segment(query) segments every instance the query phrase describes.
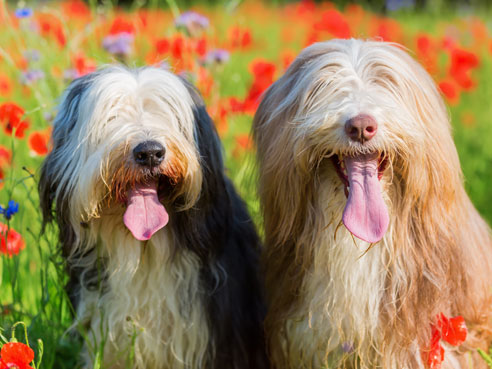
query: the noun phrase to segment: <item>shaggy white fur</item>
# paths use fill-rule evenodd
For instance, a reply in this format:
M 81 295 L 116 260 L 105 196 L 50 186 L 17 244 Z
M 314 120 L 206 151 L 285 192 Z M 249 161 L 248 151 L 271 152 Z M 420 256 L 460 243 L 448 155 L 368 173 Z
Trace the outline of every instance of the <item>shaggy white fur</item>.
M 103 362 L 109 367 L 122 367 L 131 362 L 130 357 L 134 354 L 134 365 L 138 368 L 202 368 L 210 358 L 207 353 L 209 339 L 206 318 L 200 294 L 199 263 L 195 255 L 187 251 L 179 251 L 177 255 L 172 255 L 172 234 L 165 229 L 159 231 L 143 245 L 131 235 L 121 222 L 122 213 L 110 216 L 106 215 L 94 221 L 91 227 L 91 237 L 98 243 L 99 256 L 108 261 L 105 270 L 107 281 L 103 291 L 89 291 L 82 288 L 77 314 L 79 318 L 75 324 L 87 325 L 89 329 L 87 334 L 91 343 L 88 347 L 98 348 L 104 341 Z M 95 361 L 94 355 L 89 348 L 87 354 L 88 364 Z

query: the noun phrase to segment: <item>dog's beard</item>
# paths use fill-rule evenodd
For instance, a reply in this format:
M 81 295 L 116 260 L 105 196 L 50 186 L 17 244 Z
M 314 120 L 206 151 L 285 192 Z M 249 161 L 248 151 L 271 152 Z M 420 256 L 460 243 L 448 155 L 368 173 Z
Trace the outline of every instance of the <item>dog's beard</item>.
M 162 204 L 170 201 L 170 195 L 178 184 L 179 180 L 176 171 L 172 164 L 168 161 L 160 166 L 151 169 L 139 166 L 131 162 L 131 159 L 126 159 L 124 163 L 117 159 L 118 164 L 113 164 L 117 169 L 112 176 L 108 190 L 110 199 L 116 199 L 118 203 L 123 204 L 125 210 L 123 216 L 123 223 L 137 240 L 142 241 L 149 240 L 154 234 L 167 225 L 169 218 L 168 209 Z M 107 205 L 111 206 L 111 202 Z
M 386 232 L 389 224 L 389 219 L 388 210 L 383 199 L 380 181 L 386 165 L 386 160 L 382 158 L 380 154 L 376 152 L 369 154 L 362 154 L 347 156 L 341 158 L 335 155 L 332 157 L 337 173 L 344 184 L 347 201 L 343 214 L 342 219 L 345 226 L 353 235 L 362 240 L 372 243 L 380 241 Z

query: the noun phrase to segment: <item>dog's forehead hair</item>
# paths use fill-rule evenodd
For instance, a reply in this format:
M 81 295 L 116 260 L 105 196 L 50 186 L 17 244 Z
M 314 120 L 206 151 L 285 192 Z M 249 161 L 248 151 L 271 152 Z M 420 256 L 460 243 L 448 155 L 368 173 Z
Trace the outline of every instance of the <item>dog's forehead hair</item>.
M 161 133 L 166 126 L 180 132 L 189 139 L 195 135 L 194 118 L 194 110 L 196 106 L 202 106 L 203 102 L 192 86 L 181 78 L 167 71 L 154 68 L 129 69 L 118 66 L 109 66 L 73 81 L 64 95 L 55 124 L 53 136 L 55 143 L 61 145 L 72 135 L 80 142 L 88 139 L 99 141 L 103 131 L 109 130 L 108 134 L 114 134 L 119 135 L 125 127 L 138 126 L 146 126 L 149 130 Z M 138 131 L 137 135 L 142 135 L 143 131 Z
M 311 108 L 324 110 L 330 107 L 328 102 L 333 102 L 336 106 L 332 109 L 336 111 L 347 108 L 349 112 L 338 118 L 343 120 L 349 116 L 370 110 L 376 115 L 380 112 L 397 112 L 406 123 L 410 122 L 410 117 L 415 111 L 412 102 L 418 100 L 417 93 L 431 95 L 434 100 L 438 95 L 432 81 L 411 56 L 400 45 L 378 42 L 362 42 L 358 40 L 335 40 L 328 43 L 318 43 L 306 48 L 291 66 L 283 78 L 291 85 L 284 100 L 277 106 L 276 111 L 284 110 L 286 106 L 300 106 L 302 116 Z M 303 99 L 300 104 L 292 101 L 294 97 L 298 100 Z M 408 110 L 403 113 L 402 108 Z

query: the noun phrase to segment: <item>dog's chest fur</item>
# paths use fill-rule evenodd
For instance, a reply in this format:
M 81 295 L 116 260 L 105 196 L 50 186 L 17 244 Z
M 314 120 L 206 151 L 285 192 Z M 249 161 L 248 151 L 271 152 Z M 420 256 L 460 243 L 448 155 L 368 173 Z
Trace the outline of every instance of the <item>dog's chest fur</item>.
M 366 368 L 381 367 L 380 349 L 382 344 L 385 319 L 381 314 L 385 304 L 396 305 L 397 299 L 386 290 L 389 279 L 404 280 L 405 271 L 398 261 L 391 257 L 398 246 L 391 244 L 393 228 L 391 223 L 386 235 L 379 243 L 372 245 L 352 236 L 341 222 L 342 214 L 346 203 L 346 199 L 336 177 L 329 173 L 321 181 L 316 206 L 323 210 L 320 220 L 322 231 L 313 248 L 312 262 L 303 279 L 301 292 L 294 310 L 285 325 L 287 339 L 284 344 L 289 362 L 293 368 L 324 368 L 328 362 L 332 367 L 349 368 L 355 367 Z M 422 352 L 415 341 L 408 349 L 407 355 L 413 364 L 404 364 L 396 359 L 386 363 L 388 368 L 401 369 L 423 369 Z M 460 364 L 453 353 L 446 348 L 446 356 L 442 364 L 444 368 L 460 368 Z M 388 347 L 398 347 L 398 341 L 390 342 L 384 341 Z M 306 358 L 312 358 L 306 367 Z M 384 192 L 385 202 L 390 203 Z M 387 186 L 383 179 L 382 186 Z
M 106 259 L 104 272 L 107 278 L 102 291 L 81 290 L 81 303 L 78 308 L 78 316 L 83 321 L 88 322 L 90 340 L 99 344 L 105 341 L 103 362 L 111 368 L 125 367 L 125 363 L 134 350 L 136 368 L 178 368 L 203 367 L 208 358 L 207 354 L 209 335 L 200 289 L 198 260 L 193 254 L 185 250 L 179 250 L 173 255 L 172 236 L 166 228 L 155 234 L 152 239 L 144 243 L 135 240 L 122 224 L 120 216 L 103 217 L 91 223 L 91 234 L 97 238 L 97 252 Z
M 352 351 L 366 351 L 370 356 L 370 351 L 379 338 L 378 324 L 380 323 L 380 304 L 383 297 L 385 279 L 387 275 L 386 265 L 388 256 L 384 240 L 374 246 L 369 251 L 370 244 L 352 237 L 340 221 L 346 201 L 341 188 L 333 189 L 339 180 L 330 175 L 322 183 L 333 183 L 334 186 L 321 186 L 318 199 L 320 207 L 324 209 L 323 214 L 324 231 L 320 235 L 313 252 L 313 260 L 309 271 L 305 275 L 302 287 L 302 295 L 298 300 L 296 310 L 287 324 L 288 335 L 293 341 L 289 343 L 289 355 L 295 363 L 302 357 L 314 357 L 313 367 L 319 367 L 325 360 L 325 354 L 330 353 L 330 361 L 336 361 Z M 324 346 L 315 347 L 315 342 Z

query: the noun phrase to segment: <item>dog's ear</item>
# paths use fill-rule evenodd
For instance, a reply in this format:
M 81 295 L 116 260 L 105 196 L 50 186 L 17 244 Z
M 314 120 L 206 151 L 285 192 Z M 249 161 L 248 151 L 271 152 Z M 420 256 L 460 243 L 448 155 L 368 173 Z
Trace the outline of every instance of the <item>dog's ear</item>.
M 458 155 L 451 134 L 450 119 L 442 97 L 434 81 L 421 65 L 414 60 L 409 54 L 400 48 L 392 45 L 387 45 L 388 52 L 386 60 L 387 64 L 394 67 L 388 76 L 384 75 L 381 79 L 385 78 L 401 105 L 405 106 L 411 118 L 411 122 L 406 126 L 407 136 L 412 136 L 412 145 L 407 151 L 400 148 L 399 155 L 402 160 L 396 167 L 397 174 L 405 179 L 406 194 L 422 201 L 435 195 L 435 200 L 441 204 L 445 204 L 456 195 L 456 188 L 462 188 L 462 175 Z
M 74 242 L 75 236 L 73 228 L 70 222 L 70 187 L 67 178 L 71 177 L 68 174 L 69 162 L 73 160 L 74 150 L 73 144 L 74 140 L 72 136 L 79 118 L 79 106 L 81 100 L 95 78 L 95 73 L 74 80 L 67 89 L 62 97 L 54 124 L 52 135 L 52 150 L 48 155 L 41 168 L 40 177 L 38 187 L 43 218 L 43 228 L 54 219 L 58 224 L 60 231 L 60 240 L 65 254 L 69 250 L 65 249 Z
M 217 190 L 223 189 L 225 185 L 223 179 L 224 173 L 224 168 L 222 151 L 222 147 L 214 124 L 206 109 L 204 102 L 196 88 L 183 79 L 183 82 L 187 88 L 192 98 L 193 104 L 193 111 L 195 123 L 195 129 L 194 136 L 200 158 L 203 175 L 203 179 L 201 196 L 205 196 L 210 193 L 216 193 Z
M 309 207 L 305 205 L 312 195 L 313 163 L 306 161 L 310 156 L 305 154 L 304 148 L 307 143 L 299 132 L 298 125 L 294 121 L 299 109 L 302 109 L 301 99 L 310 81 L 306 66 L 327 50 L 311 47 L 299 55 L 290 66 L 284 75 L 267 89 L 253 119 L 253 136 L 256 146 L 259 169 L 259 193 L 263 207 L 269 209 L 265 214 L 264 224 L 266 237 L 272 238 L 267 243 L 282 243 L 296 236 L 302 226 L 296 222 L 308 218 L 302 214 Z M 278 180 L 282 180 L 282 186 L 278 186 Z M 304 196 L 292 196 L 300 192 Z

